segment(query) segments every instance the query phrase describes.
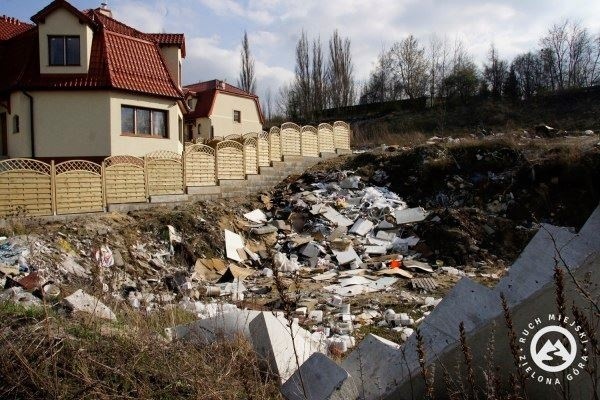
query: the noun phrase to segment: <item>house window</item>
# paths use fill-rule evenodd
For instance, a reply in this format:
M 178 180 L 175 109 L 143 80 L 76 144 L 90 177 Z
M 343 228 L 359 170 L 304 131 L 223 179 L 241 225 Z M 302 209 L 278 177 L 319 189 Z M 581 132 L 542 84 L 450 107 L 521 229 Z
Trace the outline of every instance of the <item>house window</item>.
M 197 128 L 197 132 L 198 136 L 201 136 L 201 124 L 198 124 Z
M 237 110 L 234 110 L 233 113 L 233 118 L 234 122 L 241 123 L 241 111 Z
M 19 117 L 20 116 L 17 115 L 13 116 L 13 133 L 15 134 L 20 132 L 20 122 Z
M 49 60 L 49 66 L 80 66 L 80 36 L 48 36 Z
M 131 135 L 148 136 L 168 138 L 167 129 L 167 111 L 142 108 L 127 106 L 121 106 L 121 116 L 122 134 L 127 135 Z

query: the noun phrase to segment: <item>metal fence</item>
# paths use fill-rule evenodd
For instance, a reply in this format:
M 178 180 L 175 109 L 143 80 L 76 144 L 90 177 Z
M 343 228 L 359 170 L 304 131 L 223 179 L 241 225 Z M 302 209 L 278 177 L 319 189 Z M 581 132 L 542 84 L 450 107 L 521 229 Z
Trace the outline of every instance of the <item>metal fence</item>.
M 245 179 L 248 174 L 260 174 L 260 167 L 266 167 L 286 156 L 304 156 L 317 157 L 322 153 L 332 153 L 337 149 L 350 150 L 351 132 L 348 123 L 339 121 L 332 124 L 321 124 L 316 128 L 312 126 L 300 127 L 293 123 L 284 123 L 281 128 L 273 127 L 269 132 L 251 133 L 244 135 L 230 135 L 220 140 L 213 140 L 205 144 L 186 144 L 182 154 L 166 151 L 157 151 L 142 157 L 120 155 L 108 157 L 100 164 L 83 160 L 71 160 L 55 164 L 24 158 L 9 159 L 0 161 L 0 218 L 25 215 L 40 216 L 104 211 L 109 204 L 137 203 L 147 202 L 151 196 L 185 193 L 186 188 L 218 185 L 218 180 Z

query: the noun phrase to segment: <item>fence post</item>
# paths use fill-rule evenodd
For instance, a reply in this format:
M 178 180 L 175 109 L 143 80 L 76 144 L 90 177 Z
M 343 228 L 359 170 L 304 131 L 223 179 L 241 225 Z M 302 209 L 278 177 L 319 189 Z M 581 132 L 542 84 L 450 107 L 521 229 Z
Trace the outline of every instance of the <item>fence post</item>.
M 147 156 L 144 156 L 143 161 L 144 159 L 144 174 L 145 190 L 145 194 L 147 202 L 149 202 L 149 196 L 150 198 L 149 190 L 148 167 L 147 160 Z
M 182 173 L 183 193 L 186 193 L 187 184 L 186 171 L 186 150 L 184 145 L 184 148 L 182 152 L 181 160 L 182 166 Z
M 57 207 L 56 186 L 56 175 L 55 164 L 54 160 L 51 160 L 51 191 L 52 207 L 52 211 L 53 215 L 57 215 Z
M 105 160 L 103 160 L 101 164 L 101 184 L 102 196 L 103 208 L 107 211 L 108 211 L 107 207 L 106 186 L 105 165 Z

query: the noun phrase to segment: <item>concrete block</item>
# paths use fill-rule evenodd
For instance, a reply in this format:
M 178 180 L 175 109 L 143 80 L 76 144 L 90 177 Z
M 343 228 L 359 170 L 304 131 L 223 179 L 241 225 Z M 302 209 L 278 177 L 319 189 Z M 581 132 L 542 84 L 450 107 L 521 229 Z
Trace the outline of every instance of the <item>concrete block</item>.
M 349 373 L 352 384 L 356 388 L 361 399 L 379 399 L 386 393 L 393 389 L 402 376 L 403 366 L 403 354 L 396 343 L 390 341 L 375 335 L 369 333 L 363 340 L 348 356 L 342 363 L 341 367 Z
M 220 179 L 218 183 L 220 187 L 224 188 L 227 187 L 238 187 L 245 186 L 246 184 L 246 180 L 244 179 L 228 179 L 230 180 Z
M 336 154 L 339 155 L 343 155 L 352 154 L 352 150 L 348 149 L 338 149 L 340 148 L 336 149 Z
M 157 206 L 155 204 L 145 203 L 120 203 L 118 204 L 108 204 L 107 207 L 108 212 L 116 212 L 125 213 L 131 211 L 146 209 Z
M 164 203 L 185 202 L 189 200 L 189 199 L 187 194 L 170 194 L 166 195 L 151 195 L 150 198 L 150 202 L 153 203 Z
M 95 297 L 88 294 L 80 289 L 75 292 L 63 300 L 67 306 L 75 312 L 82 312 L 90 314 L 100 318 L 116 321 L 116 317 L 112 310 Z
M 302 162 L 304 158 L 303 156 L 296 156 L 288 155 L 284 155 L 283 157 L 283 161 L 287 163 L 290 162 Z
M 249 325 L 250 333 L 254 349 L 266 362 L 270 369 L 280 377 L 282 384 L 286 382 L 293 374 L 313 353 L 325 350 L 325 344 L 317 342 L 311 338 L 311 333 L 294 323 L 290 331 L 290 328 L 287 320 L 282 317 L 277 317 L 271 313 L 267 312 L 261 312 Z M 295 356 L 294 346 L 298 355 L 298 361 Z M 292 341 L 292 331 L 294 340 Z
M 509 306 L 514 306 L 529 297 L 552 281 L 554 269 L 559 255 L 557 249 L 560 249 L 560 256 L 570 268 L 575 269 L 595 250 L 589 236 L 576 235 L 567 229 L 546 224 L 542 224 L 542 226 L 510 268 L 508 275 L 502 278 L 494 290 L 499 294 L 505 293 Z
M 205 186 L 201 187 L 199 186 L 187 187 L 187 193 L 190 195 L 205 195 L 220 194 L 221 190 L 220 186 L 214 185 L 212 186 Z
M 357 398 L 358 394 L 357 390 L 349 379 L 351 375 L 323 353 L 314 353 L 309 357 L 281 388 L 282 395 L 288 400 L 303 400 L 307 399 L 316 400 L 341 400 Z
M 196 341 L 204 343 L 210 343 L 219 338 L 231 339 L 238 335 L 242 335 L 247 339 L 251 339 L 249 327 L 250 322 L 262 312 L 250 310 L 236 310 L 224 313 L 219 313 L 213 317 L 201 319 L 185 325 L 180 325 L 170 329 L 170 334 L 173 340 L 183 340 Z

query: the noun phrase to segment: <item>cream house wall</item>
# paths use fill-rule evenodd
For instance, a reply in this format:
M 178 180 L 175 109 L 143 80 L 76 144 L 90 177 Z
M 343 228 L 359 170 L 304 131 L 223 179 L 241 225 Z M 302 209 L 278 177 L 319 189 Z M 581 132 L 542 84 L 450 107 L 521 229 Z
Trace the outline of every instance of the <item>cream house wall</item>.
M 181 51 L 178 47 L 174 46 L 161 46 L 160 50 L 169 72 L 172 78 L 177 85 L 181 88 L 181 61 L 182 63 Z
M 166 150 L 181 153 L 183 149 L 183 145 L 179 139 L 179 120 L 183 121 L 183 117 L 180 109 L 175 99 L 164 99 L 141 95 L 137 95 L 117 92 L 113 92 L 110 99 L 110 127 L 111 155 L 127 155 L 142 156 L 148 153 L 159 150 Z M 168 111 L 168 126 L 169 138 L 149 137 L 135 137 L 122 135 L 121 130 L 121 105 L 156 109 Z
M 69 12 L 61 8 L 56 10 L 47 16 L 44 22 L 38 25 L 39 33 L 39 43 L 40 73 L 52 74 L 73 73 L 87 73 L 89 66 L 92 46 L 93 32 L 91 28 L 86 24 L 79 21 L 79 19 Z M 80 36 L 80 48 L 81 66 L 49 66 L 48 35 L 76 35 Z
M 30 117 L 29 104 L 29 100 L 22 92 L 14 92 L 10 98 L 10 114 L 8 109 L 0 106 L 0 112 L 7 112 L 7 144 L 9 157 L 31 157 L 31 152 L 30 145 L 31 141 L 29 115 Z M 16 115 L 19 120 L 19 133 L 13 133 L 13 120 Z
M 258 111 L 255 101 L 251 99 L 218 92 L 213 107 L 210 117 L 211 123 L 214 128 L 214 136 L 226 136 L 232 134 L 243 134 L 251 132 L 261 132 L 262 128 Z M 241 110 L 241 123 L 233 122 L 233 110 Z
M 211 120 L 208 118 L 198 118 L 195 122 L 194 134 L 194 138 L 198 138 L 199 137 L 208 139 L 211 138 Z
M 110 129 L 110 91 L 47 91 L 45 92 L 32 92 L 34 99 L 35 157 L 93 157 L 110 155 L 111 150 L 110 137 L 108 133 Z

